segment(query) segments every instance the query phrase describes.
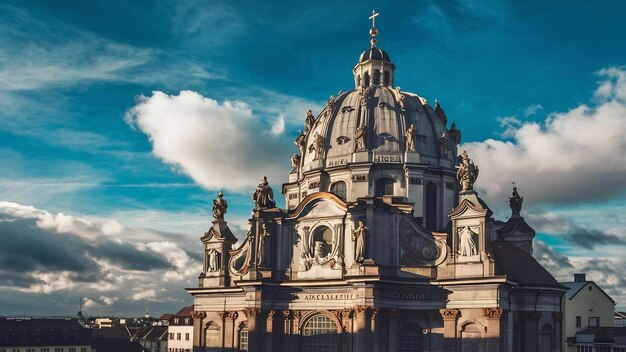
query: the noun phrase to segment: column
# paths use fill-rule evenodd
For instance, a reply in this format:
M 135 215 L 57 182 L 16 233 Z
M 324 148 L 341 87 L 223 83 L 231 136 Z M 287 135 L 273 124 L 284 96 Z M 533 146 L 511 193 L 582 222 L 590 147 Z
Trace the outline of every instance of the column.
M 192 315 L 194 327 L 193 340 L 193 347 L 201 347 L 205 345 L 206 337 L 206 330 L 203 325 L 204 325 L 203 321 L 206 317 L 206 312 L 197 312 L 193 311 Z
M 541 312 L 532 311 L 532 312 L 522 312 L 523 322 L 523 351 L 528 352 L 533 352 L 539 350 L 539 338 L 538 321 L 542 314 Z
M 273 341 L 274 333 L 273 331 L 275 310 L 270 310 L 267 312 L 266 325 L 265 335 L 266 341 L 266 351 L 273 351 Z
M 344 343 L 342 343 L 343 349 L 345 351 L 353 351 L 353 330 L 352 317 L 353 313 L 351 309 L 343 309 L 340 314 L 341 314 L 341 319 L 343 331 L 344 333 L 342 339 Z
M 501 319 L 504 312 L 502 308 L 483 308 L 483 314 L 487 319 L 487 336 L 486 347 L 488 351 L 492 351 L 496 352 L 502 350 L 502 343 L 505 343 L 507 339 L 503 338 L 500 336 L 503 331 L 501 328 Z
M 292 347 L 289 351 L 298 351 L 300 348 L 301 342 L 301 338 L 300 333 L 301 335 L 300 326 L 300 321 L 303 315 L 303 311 L 293 311 L 293 316 L 291 332 L 292 332 Z
M 234 311 L 235 312 L 228 312 L 226 316 L 226 321 L 224 325 L 225 332 L 224 345 L 225 348 L 235 348 L 236 328 L 235 324 L 238 317 L 238 312 Z
M 244 313 L 247 319 L 248 341 L 248 351 L 258 351 L 260 346 L 259 341 L 259 335 L 257 325 L 257 318 L 260 313 L 260 309 L 257 309 L 252 307 L 248 307 L 244 309 Z M 238 336 L 235 337 L 238 338 Z
M 444 326 L 444 350 L 452 352 L 457 350 L 457 321 L 459 313 L 459 309 L 440 309 L 440 313 L 442 317 Z
M 355 323 L 356 343 L 355 350 L 361 352 L 370 351 L 371 346 L 370 341 L 370 331 L 367 322 L 367 318 L 368 306 L 357 306 L 355 309 Z
M 218 314 L 220 318 L 220 329 L 219 342 L 218 347 L 224 348 L 226 345 L 226 334 L 227 328 L 226 323 L 229 313 L 224 311 L 225 312 L 219 312 Z M 205 340 L 205 347 L 207 341 Z
M 285 351 L 289 351 L 290 347 L 290 342 L 292 338 L 291 333 L 291 311 L 289 310 L 282 310 L 283 320 L 283 337 L 282 342 L 283 350 Z
M 400 311 L 395 309 L 391 309 L 387 311 L 388 319 L 388 345 L 389 351 L 397 351 L 398 347 L 398 319 L 400 315 Z
M 379 336 L 379 331 L 376 330 L 379 328 L 376 323 L 376 318 L 379 311 L 379 308 L 371 308 L 370 330 L 371 344 L 371 348 L 372 352 L 378 352 L 379 350 Z

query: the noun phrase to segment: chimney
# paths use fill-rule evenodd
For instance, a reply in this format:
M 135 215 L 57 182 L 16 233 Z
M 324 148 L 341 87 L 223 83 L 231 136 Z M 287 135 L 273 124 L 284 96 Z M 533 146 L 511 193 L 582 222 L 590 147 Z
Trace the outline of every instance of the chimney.
M 586 282 L 586 274 L 584 273 L 575 273 L 574 276 L 574 281 L 577 282 Z

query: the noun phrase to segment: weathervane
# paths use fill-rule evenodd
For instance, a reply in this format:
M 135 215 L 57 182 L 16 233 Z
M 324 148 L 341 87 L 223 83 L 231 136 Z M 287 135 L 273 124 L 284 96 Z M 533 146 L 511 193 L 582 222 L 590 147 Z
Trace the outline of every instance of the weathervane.
M 374 10 L 372 10 L 372 15 L 368 18 L 372 20 L 372 27 L 370 30 L 370 34 L 372 38 L 371 41 L 372 48 L 376 46 L 377 40 L 376 41 L 376 36 L 378 33 L 378 31 L 376 27 L 375 26 L 375 18 L 380 15 Z

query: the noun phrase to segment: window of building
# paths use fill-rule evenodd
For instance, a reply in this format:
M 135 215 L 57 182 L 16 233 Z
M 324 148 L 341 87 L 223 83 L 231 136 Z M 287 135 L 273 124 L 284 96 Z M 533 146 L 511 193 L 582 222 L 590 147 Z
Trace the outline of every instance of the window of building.
M 375 194 L 375 196 L 379 197 L 385 195 L 393 195 L 394 193 L 394 185 L 395 181 L 393 179 L 389 178 L 381 178 L 376 181 Z
M 248 331 L 246 327 L 245 327 L 241 329 L 239 335 L 239 350 L 242 351 L 248 351 Z
M 582 319 L 581 316 L 576 316 L 576 326 L 577 328 L 581 327 L 582 323 Z
M 185 340 L 188 341 L 190 340 L 190 334 L 189 333 L 185 333 Z
M 171 332 L 169 334 L 169 339 L 172 340 L 174 339 L 174 334 L 175 333 Z
M 347 188 L 346 183 L 342 181 L 339 181 L 332 184 L 330 189 L 331 193 L 333 193 L 345 200 L 346 198 Z
M 319 314 L 310 318 L 305 324 L 302 330 L 302 352 L 329 351 L 327 352 L 338 351 L 339 341 L 337 326 L 333 320 L 325 315 Z
M 588 320 L 588 326 L 592 327 L 596 327 L 599 326 L 599 317 L 589 317 Z
M 366 71 L 364 74 L 364 86 L 365 88 L 369 87 L 370 83 L 370 77 L 369 72 Z
M 422 333 L 422 329 L 418 325 L 414 324 L 404 325 L 400 331 L 400 334 L 398 343 L 399 351 L 402 352 L 419 352 L 423 351 Z
M 87 348 L 86 347 L 82 347 L 80 350 L 80 352 L 87 352 Z
M 437 186 L 433 183 L 428 183 L 426 187 L 425 202 L 425 208 L 424 212 L 425 216 L 425 227 L 430 230 L 436 230 L 437 226 Z
M 389 71 L 385 71 L 384 74 L 384 84 L 387 86 L 391 85 L 390 84 L 390 76 Z
M 373 75 L 373 85 L 378 85 L 380 84 L 381 74 L 380 70 L 375 69 Z
M 76 348 L 69 348 L 69 350 L 68 348 L 69 352 L 76 352 Z
M 177 340 L 181 340 L 181 333 L 178 333 L 176 334 Z

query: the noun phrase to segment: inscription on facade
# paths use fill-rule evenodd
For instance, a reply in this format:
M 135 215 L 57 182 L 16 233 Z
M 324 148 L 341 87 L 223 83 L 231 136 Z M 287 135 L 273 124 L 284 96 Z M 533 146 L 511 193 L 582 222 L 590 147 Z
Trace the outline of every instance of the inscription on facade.
M 359 298 L 359 293 L 313 293 L 311 294 L 294 294 L 294 298 L 299 299 L 311 301 L 316 301 L 337 300 L 350 300 Z
M 399 155 L 377 155 L 375 159 L 375 162 L 402 162 L 401 156 Z
M 343 158 L 338 158 L 340 159 L 334 159 L 328 160 L 327 165 L 329 167 L 343 165 L 347 164 L 347 159 Z
M 424 293 L 398 292 L 391 292 L 388 294 L 388 298 L 402 300 L 423 300 L 424 298 Z

